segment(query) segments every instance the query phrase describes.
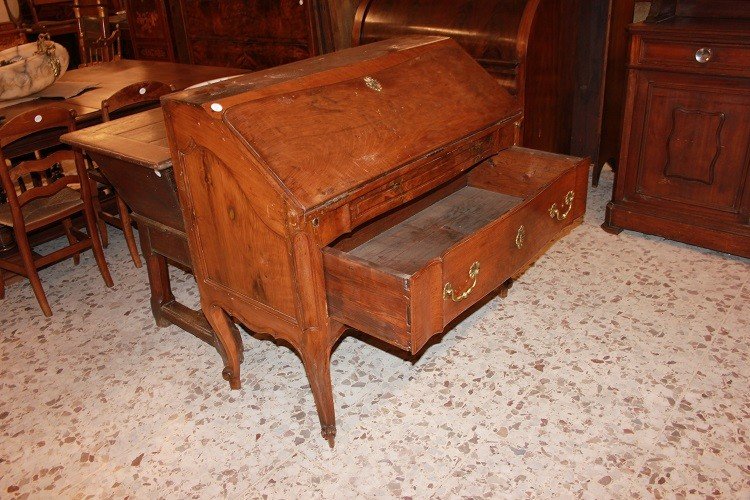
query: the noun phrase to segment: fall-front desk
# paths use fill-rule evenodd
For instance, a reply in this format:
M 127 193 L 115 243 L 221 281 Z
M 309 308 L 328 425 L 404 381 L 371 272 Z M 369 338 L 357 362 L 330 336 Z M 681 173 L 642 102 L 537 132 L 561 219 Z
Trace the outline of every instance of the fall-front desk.
M 451 39 L 437 37 L 409 37 L 380 42 L 165 96 L 162 102 L 184 229 L 205 315 L 224 359 L 223 374 L 235 389 L 241 382 L 242 340 L 234 322 L 287 341 L 299 352 L 309 379 L 325 438 L 333 442 L 335 423 L 329 361 L 332 348 L 346 329 L 353 328 L 414 354 L 466 310 L 499 289 L 536 259 L 551 243 L 580 221 L 585 209 L 589 161 L 518 147 L 523 104 L 499 85 Z M 139 177 L 140 189 L 119 173 L 109 178 L 138 216 L 144 204 L 123 192 L 129 190 L 141 197 L 167 197 L 171 205 L 148 202 L 175 215 L 170 173 L 149 168 Z M 97 144 L 76 143 L 96 154 Z M 102 170 L 110 177 L 107 160 L 100 156 Z M 150 280 L 160 279 L 150 270 Z

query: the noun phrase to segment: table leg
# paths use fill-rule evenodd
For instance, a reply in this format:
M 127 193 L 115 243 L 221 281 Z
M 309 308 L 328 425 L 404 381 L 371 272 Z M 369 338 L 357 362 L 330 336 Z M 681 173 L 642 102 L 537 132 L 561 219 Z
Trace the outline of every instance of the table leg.
M 173 323 L 163 315 L 162 308 L 175 300 L 171 287 L 167 260 L 164 256 L 154 253 L 151 246 L 151 240 L 150 235 L 151 229 L 146 226 L 139 230 L 142 251 L 146 262 L 151 293 L 151 302 L 152 312 L 157 325 L 161 327 L 169 326 Z

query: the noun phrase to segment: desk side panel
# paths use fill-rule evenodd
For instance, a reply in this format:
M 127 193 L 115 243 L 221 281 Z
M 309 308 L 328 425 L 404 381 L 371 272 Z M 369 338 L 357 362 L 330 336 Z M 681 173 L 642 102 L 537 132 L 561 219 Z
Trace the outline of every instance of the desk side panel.
M 277 333 L 287 325 L 296 323 L 296 307 L 291 246 L 286 229 L 287 204 L 262 173 L 255 160 L 226 130 L 221 122 L 206 115 L 203 110 L 189 105 L 169 102 L 164 109 L 181 206 L 184 214 L 190 249 L 203 304 L 219 305 L 231 314 L 245 319 L 252 318 L 247 326 L 258 331 Z

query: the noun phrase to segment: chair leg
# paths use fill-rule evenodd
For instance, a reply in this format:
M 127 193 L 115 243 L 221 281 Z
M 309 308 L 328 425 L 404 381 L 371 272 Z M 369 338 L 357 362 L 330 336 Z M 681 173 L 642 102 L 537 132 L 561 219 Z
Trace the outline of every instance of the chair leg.
M 50 307 L 35 265 L 31 249 L 26 234 L 20 234 L 16 231 L 16 238 L 19 251 L 21 257 L 26 271 L 26 273 L 38 302 L 45 316 L 49 317 L 53 315 Z
M 119 215 L 122 222 L 124 235 L 132 260 L 137 268 L 141 268 L 142 264 L 135 239 L 132 224 L 132 220 L 129 214 L 128 208 L 124 201 L 117 195 L 115 195 L 118 207 Z
M 101 240 L 104 248 L 107 248 L 109 244 L 108 232 L 105 221 L 99 215 L 102 210 L 100 201 L 98 197 L 98 193 L 94 190 L 94 195 L 92 196 L 92 200 L 94 208 L 97 226 L 99 230 L 99 234 L 101 235 Z M 96 185 L 94 183 L 94 189 L 96 189 Z
M 5 297 L 5 290 L 4 275 L 4 271 L 1 267 L 0 270 L 0 300 L 3 300 Z
M 72 222 L 70 218 L 65 218 L 62 222 L 69 244 L 73 245 L 77 243 L 77 239 L 73 236 L 72 231 Z M 80 253 L 76 253 L 73 257 L 74 265 L 79 265 L 80 261 Z
M 102 245 L 97 228 L 97 222 L 90 204 L 84 211 L 84 214 L 87 230 L 92 242 L 92 248 L 98 267 L 107 287 L 113 287 L 114 285 L 103 251 Z
M 96 182 L 91 182 L 92 190 L 92 203 L 94 208 L 96 220 L 101 238 L 102 243 L 104 248 L 107 248 L 109 243 L 107 227 L 105 221 L 101 219 L 100 214 L 102 210 L 100 201 L 98 187 Z M 84 159 L 87 171 L 93 171 L 95 167 L 90 157 L 86 154 L 84 154 Z

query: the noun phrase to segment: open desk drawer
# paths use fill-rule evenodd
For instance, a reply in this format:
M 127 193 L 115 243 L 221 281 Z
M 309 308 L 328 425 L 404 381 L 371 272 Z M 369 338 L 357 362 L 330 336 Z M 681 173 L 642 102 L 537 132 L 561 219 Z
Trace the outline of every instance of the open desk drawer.
M 525 268 L 558 237 L 581 218 L 585 211 L 589 161 L 514 147 L 478 165 L 453 185 L 442 198 L 383 231 L 344 251 L 335 245 L 324 250 L 324 259 L 329 315 L 343 323 L 413 353 L 418 352 L 433 335 L 441 332 L 449 322 Z

